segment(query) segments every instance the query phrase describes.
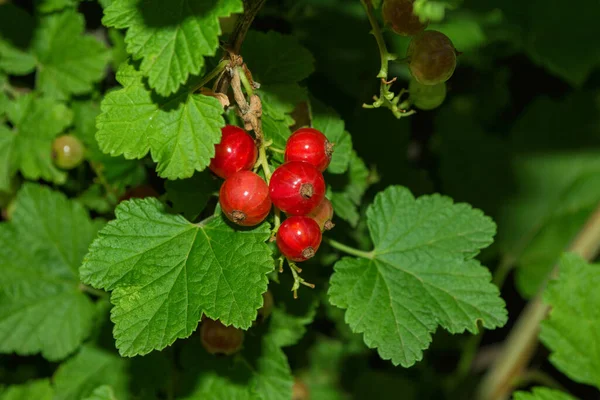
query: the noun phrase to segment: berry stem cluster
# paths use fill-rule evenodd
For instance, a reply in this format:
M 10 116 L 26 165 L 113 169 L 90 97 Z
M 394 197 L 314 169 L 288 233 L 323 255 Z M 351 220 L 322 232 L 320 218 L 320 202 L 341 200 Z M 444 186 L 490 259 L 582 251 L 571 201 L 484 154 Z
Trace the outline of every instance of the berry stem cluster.
M 416 112 L 413 110 L 407 110 L 411 104 L 405 101 L 400 101 L 406 92 L 403 90 L 397 96 L 390 89 L 396 78 L 388 80 L 389 62 L 397 59 L 396 55 L 389 52 L 386 45 L 381 29 L 373 12 L 373 6 L 371 0 L 361 0 L 372 28 L 371 33 L 375 37 L 379 50 L 381 61 L 380 70 L 376 77 L 381 79 L 379 96 L 373 96 L 374 103 L 368 104 L 363 104 L 363 108 L 376 108 L 385 107 L 391 110 L 394 116 L 399 119 L 400 118 L 410 116 Z M 405 62 L 405 58 L 398 61 Z

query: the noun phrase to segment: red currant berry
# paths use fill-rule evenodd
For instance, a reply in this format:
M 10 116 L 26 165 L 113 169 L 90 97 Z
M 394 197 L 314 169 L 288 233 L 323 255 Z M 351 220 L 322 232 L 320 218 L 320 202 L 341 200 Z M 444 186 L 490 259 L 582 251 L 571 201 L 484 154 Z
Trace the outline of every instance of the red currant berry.
M 290 137 L 287 142 L 285 150 L 285 162 L 294 161 L 302 161 L 307 162 L 315 166 L 319 171 L 323 172 L 328 166 L 332 157 L 334 145 L 328 141 L 324 134 L 317 130 L 312 128 L 301 128 L 294 132 Z
M 245 131 L 237 126 L 227 125 L 222 130 L 222 137 L 220 143 L 215 146 L 215 156 L 211 160 L 209 167 L 217 176 L 225 179 L 237 172 L 243 170 L 250 170 L 254 165 L 257 159 L 258 151 L 253 138 Z
M 382 13 L 385 24 L 390 26 L 393 31 L 398 34 L 404 36 L 412 36 L 424 30 L 428 23 L 422 23 L 417 15 L 414 14 L 413 9 L 414 0 L 385 0 L 382 9 Z
M 200 331 L 201 342 L 206 351 L 212 354 L 220 354 L 231 355 L 237 352 L 241 349 L 244 339 L 244 333 L 243 331 L 232 326 L 224 326 L 221 322 L 212 320 L 207 318 L 202 323 Z
M 253 172 L 249 171 L 239 171 L 228 178 L 221 187 L 219 201 L 222 209 L 228 219 L 237 224 L 243 226 L 253 226 L 258 224 L 264 220 L 268 214 L 271 208 L 271 201 L 268 186 L 262 178 Z
M 332 220 L 334 214 L 334 210 L 332 204 L 328 198 L 324 198 L 322 202 L 313 210 L 307 216 L 313 219 L 317 222 L 320 227 L 322 231 L 331 230 L 335 225 Z
M 271 178 L 269 189 L 271 199 L 274 205 L 289 215 L 306 215 L 319 205 L 324 198 L 326 189 L 324 179 L 321 173 L 311 164 L 304 162 L 292 161 L 282 165 L 275 170 Z
M 297 262 L 304 261 L 313 257 L 316 253 L 320 245 L 322 237 L 320 228 L 316 221 L 311 218 L 303 216 L 293 216 L 286 219 L 279 227 L 277 234 L 276 242 L 282 254 L 289 259 Z

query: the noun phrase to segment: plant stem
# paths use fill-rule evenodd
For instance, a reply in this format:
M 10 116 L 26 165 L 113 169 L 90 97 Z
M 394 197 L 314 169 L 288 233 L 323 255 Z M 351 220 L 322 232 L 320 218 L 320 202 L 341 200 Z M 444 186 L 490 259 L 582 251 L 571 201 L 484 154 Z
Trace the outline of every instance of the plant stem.
M 373 13 L 373 8 L 371 0 L 360 0 L 364 7 L 370 23 L 372 28 L 371 32 L 376 39 L 380 54 L 381 61 L 381 65 L 380 70 L 377 77 L 387 79 L 388 73 L 388 67 L 389 61 L 393 60 L 397 57 L 389 53 L 387 49 L 383 35 L 378 23 Z
M 262 168 L 265 174 L 265 176 L 267 183 L 269 183 L 272 175 L 268 162 L 264 145 L 262 143 L 259 147 L 259 158 L 258 162 Z
M 550 307 L 542 301 L 545 284 L 543 284 L 536 295 L 528 304 L 518 319 L 504 343 L 501 355 L 493 364 L 480 383 L 477 393 L 477 398 L 483 400 L 504 400 L 510 395 L 518 378 L 526 368 L 537 346 L 539 329 L 540 324 L 547 314 Z M 591 260 L 597 255 L 600 248 L 600 205 L 599 205 L 569 247 L 568 251 L 577 253 L 587 260 Z M 558 272 L 558 266 L 555 266 L 548 278 L 554 278 Z
M 245 90 L 249 97 L 253 95 L 254 93 L 253 88 L 248 79 L 244 71 L 241 67 L 237 67 L 238 73 L 243 86 Z
M 99 290 L 86 285 L 80 282 L 79 286 L 79 290 L 86 293 L 90 294 L 96 297 L 99 297 L 104 298 L 108 296 L 108 293 L 102 290 Z
M 243 0 L 244 10 L 244 14 L 239 18 L 232 34 L 229 46 L 231 51 L 236 54 L 239 54 L 241 46 L 250 27 L 254 19 L 266 1 L 267 0 Z
M 336 249 L 351 255 L 358 257 L 371 259 L 375 257 L 373 251 L 369 252 L 362 251 L 331 239 L 325 238 L 326 243 L 328 243 L 332 247 Z
M 221 60 L 217 66 L 202 78 L 200 82 L 193 87 L 191 91 L 193 93 L 200 89 L 209 82 L 216 77 L 222 73 L 229 64 L 231 62 L 228 60 Z

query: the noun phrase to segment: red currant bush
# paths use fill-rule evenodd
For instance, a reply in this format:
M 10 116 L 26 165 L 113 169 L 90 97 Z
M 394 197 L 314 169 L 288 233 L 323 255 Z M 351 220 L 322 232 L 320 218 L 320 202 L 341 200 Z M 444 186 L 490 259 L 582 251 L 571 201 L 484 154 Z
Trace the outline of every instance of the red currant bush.
M 322 231 L 331 230 L 335 225 L 332 221 L 334 210 L 332 205 L 329 199 L 324 198 L 322 202 L 313 210 L 307 216 L 315 220 L 318 224 Z
M 447 81 L 452 75 L 456 67 L 457 53 L 452 41 L 444 34 L 433 30 L 429 30 L 422 33 L 412 39 L 408 47 L 407 56 L 409 60 L 409 68 L 412 75 L 416 81 L 424 85 L 435 85 Z
M 324 198 L 326 189 L 324 179 L 320 171 L 314 165 L 304 162 L 296 161 L 292 161 L 282 165 L 275 170 L 271 178 L 269 186 L 270 197 L 274 205 L 289 215 L 306 215 L 319 205 Z
M 334 145 L 328 141 L 324 134 L 317 130 L 312 128 L 301 128 L 294 132 L 287 141 L 285 152 L 285 161 L 302 161 L 307 162 L 315 166 L 321 172 L 325 171 L 331 161 Z
M 422 23 L 417 15 L 413 14 L 413 6 L 414 0 L 385 0 L 382 9 L 382 14 L 384 22 L 396 33 L 403 36 L 413 36 L 424 30 L 429 23 Z
M 225 326 L 220 321 L 216 321 L 206 318 L 202 323 L 200 331 L 201 342 L 205 350 L 212 354 L 218 354 L 231 355 L 239 351 L 242 347 L 244 339 L 244 333 L 243 331 L 232 326 Z
M 215 146 L 215 156 L 211 160 L 209 167 L 211 171 L 220 177 L 226 179 L 235 173 L 242 170 L 250 170 L 254 165 L 257 159 L 258 151 L 255 143 L 252 137 L 245 131 L 237 126 L 227 125 L 222 130 L 222 137 L 220 143 Z
M 62 169 L 72 169 L 80 165 L 84 158 L 84 146 L 78 138 L 72 135 L 62 135 L 55 139 L 52 145 L 52 157 L 56 166 Z
M 269 197 L 269 188 L 263 179 L 255 173 L 250 171 L 239 171 L 227 179 L 221 187 L 219 201 L 222 209 L 228 219 L 237 224 L 243 226 L 253 226 L 258 224 L 266 218 L 271 208 L 271 200 Z
M 316 253 L 320 245 L 322 237 L 321 231 L 319 226 L 315 220 L 311 218 L 303 216 L 293 216 L 286 219 L 281 225 L 278 230 L 276 240 L 278 247 L 283 255 L 289 259 L 298 262 L 305 261 L 313 257 Z

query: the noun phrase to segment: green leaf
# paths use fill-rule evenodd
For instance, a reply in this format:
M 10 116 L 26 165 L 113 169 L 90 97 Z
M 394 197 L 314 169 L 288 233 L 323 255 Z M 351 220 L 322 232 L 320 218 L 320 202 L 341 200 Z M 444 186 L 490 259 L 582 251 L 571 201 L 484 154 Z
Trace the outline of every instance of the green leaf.
M 34 56 L 28 52 L 34 28 L 34 19 L 22 9 L 11 4 L 2 4 L 0 7 L 0 69 L 5 71 L 10 74 L 23 75 L 28 74 L 34 70 L 36 65 L 36 61 Z
M 580 256 L 573 254 L 564 254 L 560 261 L 558 278 L 550 282 L 544 293 L 544 301 L 552 307 L 549 317 L 541 325 L 540 340 L 551 350 L 550 361 L 554 366 L 576 382 L 593 385 L 600 389 L 600 293 L 597 289 L 600 284 L 600 264 L 587 264 Z
M 111 300 L 113 304 L 112 320 L 115 324 L 114 334 L 120 353 L 124 356 L 133 356 L 164 348 L 179 338 L 188 337 L 196 328 L 203 313 L 226 324 L 245 329 L 250 327 L 262 302 L 262 293 L 266 291 L 268 274 L 274 267 L 268 246 L 264 242 L 271 236 L 268 223 L 251 230 L 232 229 L 220 216 L 210 218 L 199 224 L 192 224 L 180 216 L 166 214 L 164 205 L 154 198 L 141 199 L 122 202 L 115 211 L 117 219 L 108 223 L 99 233 L 99 237 L 93 242 L 80 270 L 83 281 L 97 288 L 112 291 Z
M 176 213 L 182 213 L 190 221 L 196 219 L 207 205 L 208 201 L 213 194 L 219 190 L 219 181 L 207 171 L 195 174 L 192 178 L 181 180 L 167 181 L 165 185 L 168 200 L 172 203 L 173 208 Z
M 96 126 L 96 118 L 100 113 L 100 107 L 95 103 L 87 101 L 77 101 L 72 103 L 74 118 L 73 122 L 74 128 L 74 134 L 80 138 L 86 147 L 86 156 L 91 162 L 94 170 L 99 171 L 110 186 L 120 190 L 141 184 L 146 179 L 146 171 L 142 163 L 136 160 L 128 160 L 121 156 L 111 156 L 106 154 L 101 151 L 95 137 L 97 131 Z
M 577 400 L 576 398 L 566 393 L 557 390 L 544 387 L 534 387 L 530 393 L 522 391 L 516 392 L 515 391 L 513 399 L 516 400 Z
M 0 351 L 4 353 L 14 352 L 25 355 L 41 352 L 44 357 L 50 360 L 60 360 L 76 350 L 89 333 L 92 326 L 95 310 L 93 302 L 80 290 L 77 271 L 90 243 L 95 235 L 97 228 L 80 205 L 70 201 L 62 194 L 34 184 L 25 184 L 17 196 L 15 212 L 10 223 L 0 224 L 0 257 L 3 261 L 0 268 L 0 302 L 4 305 L 0 311 Z
M 413 7 L 414 9 L 414 13 L 423 21 L 432 21 L 437 22 L 444 19 L 446 10 L 452 10 L 457 8 L 464 0 L 415 0 Z
M 285 35 L 272 31 L 266 33 L 250 30 L 247 35 L 243 47 L 244 60 L 252 72 L 254 79 L 262 85 L 288 84 L 298 82 L 308 77 L 314 70 L 314 59 L 308 50 L 299 44 L 298 40 L 293 36 Z
M 355 332 L 364 333 L 365 343 L 372 348 L 377 348 L 381 358 L 390 359 L 394 365 L 410 366 L 422 358 L 422 351 L 430 345 L 432 333 L 440 326 L 452 333 L 468 332 L 477 333 L 479 320 L 486 329 L 501 326 L 507 321 L 506 309 L 496 286 L 490 283 L 490 272 L 472 258 L 483 248 L 489 245 L 495 232 L 495 225 L 491 219 L 466 204 L 453 204 L 451 199 L 437 195 L 425 196 L 415 199 L 407 189 L 395 186 L 379 194 L 367 211 L 368 225 L 375 247 L 369 258 L 344 258 L 335 265 L 328 296 L 331 303 L 346 310 L 346 320 Z
M 100 386 L 93 391 L 90 396 L 87 397 L 83 400 L 117 400 L 117 399 L 111 386 L 105 385 L 101 386 Z
M 376 181 L 362 159 L 357 155 L 355 151 L 351 151 L 348 173 L 341 182 L 334 180 L 332 182 L 333 189 L 330 195 L 334 210 L 336 215 L 346 221 L 353 227 L 357 226 L 360 216 L 357 209 L 361 205 L 363 196 L 370 185 Z
M 594 17 L 600 13 L 600 4 L 593 2 L 583 7 L 578 6 L 562 7 L 564 3 L 558 0 L 535 0 L 528 6 L 532 17 L 527 19 L 526 26 L 528 33 L 525 37 L 525 46 L 531 58 L 540 65 L 562 78 L 574 86 L 582 86 L 592 72 L 600 63 L 600 52 L 590 51 L 586 43 L 587 38 L 600 35 L 600 29 Z M 561 6 L 560 20 L 569 22 L 564 29 L 559 30 L 553 29 L 556 18 L 556 9 Z
M 54 391 L 48 379 L 32 381 L 25 384 L 9 386 L 4 392 L 0 393 L 0 400 L 52 400 L 54 395 Z
M 143 158 L 150 150 L 154 161 L 158 163 L 157 170 L 161 177 L 169 179 L 190 178 L 196 170 L 200 171 L 206 168 L 214 154 L 214 146 L 220 141 L 221 129 L 225 124 L 222 114 L 223 109 L 219 101 L 215 98 L 198 94 L 190 94 L 189 89 L 184 87 L 176 94 L 167 98 L 161 98 L 155 95 L 144 85 L 141 73 L 130 63 L 124 65 L 117 74 L 117 80 L 126 87 L 106 94 L 101 105 L 102 112 L 97 119 L 98 130 L 96 137 L 102 151 L 113 156 L 124 155 L 126 159 Z
M 323 337 L 318 337 L 317 341 L 310 349 L 308 353 L 309 361 L 309 365 L 307 369 L 300 374 L 302 380 L 309 388 L 311 399 L 316 400 L 339 400 L 347 398 L 342 391 L 340 385 L 340 377 L 343 366 L 344 356 L 346 353 L 345 344 L 340 341 Z
M 107 26 L 128 30 L 125 38 L 128 52 L 137 60 L 141 60 L 140 70 L 148 77 L 150 86 L 163 96 L 175 93 L 190 75 L 198 75 L 205 63 L 203 57 L 215 55 L 219 43 L 218 38 L 221 33 L 219 18 L 243 11 L 242 0 L 181 0 L 165 3 L 160 0 L 116 0 L 106 8 L 103 23 Z
M 54 138 L 70 124 L 72 119 L 72 113 L 64 104 L 45 97 L 36 97 L 33 93 L 19 97 L 16 101 L 9 103 L 7 110 L 7 117 L 14 127 L 11 131 L 5 127 L 0 128 L 0 154 L 4 155 L 3 162 L 0 166 L 0 183 L 7 183 L 18 169 L 25 178 L 33 180 L 42 179 L 60 184 L 65 182 L 66 174 L 55 167 L 51 159 L 52 145 Z
M 243 399 L 264 400 L 291 399 L 293 380 L 286 356 L 277 343 L 276 338 L 282 336 L 278 332 L 279 328 L 272 325 L 254 328 L 246 333 L 243 350 L 235 357 L 221 357 L 209 354 L 198 346 L 200 341 L 188 342 L 184 352 L 182 363 L 192 385 L 186 392 L 191 394 L 184 399 Z
M 334 144 L 334 151 L 331 162 L 327 171 L 334 174 L 343 174 L 348 168 L 348 164 L 350 160 L 352 152 L 352 140 L 350 134 L 346 131 L 344 122 L 334 110 L 313 98 L 311 102 L 312 124 L 314 128 L 322 132 L 330 142 Z
M 525 154 L 515 157 L 513 164 L 519 190 L 518 194 L 507 201 L 500 220 L 501 226 L 498 242 L 506 257 L 517 259 L 517 269 L 516 282 L 520 293 L 527 297 L 534 295 L 564 250 L 583 225 L 600 200 L 600 162 L 597 152 L 579 152 L 546 153 L 538 155 Z
M 96 388 L 103 385 L 110 385 L 114 392 L 116 398 L 121 400 L 127 397 L 128 389 L 127 362 L 123 359 L 116 356 L 105 351 L 88 346 L 84 346 L 77 354 L 59 367 L 53 378 L 56 394 L 53 400 L 79 400 L 91 395 L 96 392 Z
M 75 7 L 79 4 L 79 0 L 37 0 L 36 5 L 37 9 L 42 13 L 49 13 L 62 10 L 62 9 L 70 7 Z
M 94 84 L 103 78 L 110 54 L 107 48 L 98 40 L 92 36 L 83 34 L 85 23 L 83 15 L 73 10 L 67 10 L 63 12 L 49 15 L 41 18 L 39 26 L 35 33 L 33 48 L 38 64 L 38 72 L 36 76 L 37 89 L 51 97 L 60 98 L 67 98 L 73 94 L 83 94 L 91 91 Z

